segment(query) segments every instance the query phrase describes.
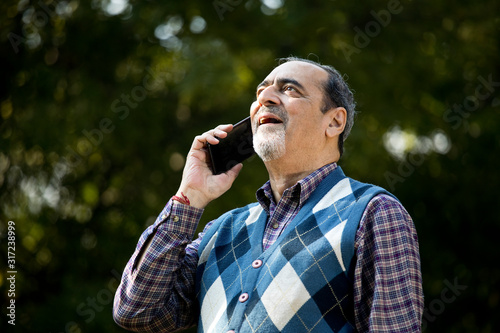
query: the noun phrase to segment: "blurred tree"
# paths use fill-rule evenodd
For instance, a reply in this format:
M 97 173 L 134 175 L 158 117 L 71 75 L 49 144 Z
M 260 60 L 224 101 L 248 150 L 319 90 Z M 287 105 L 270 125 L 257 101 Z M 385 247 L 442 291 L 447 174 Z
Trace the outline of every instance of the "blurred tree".
M 500 184 L 497 151 L 500 141 L 499 3 L 493 0 L 461 1 L 452 5 L 445 1 L 369 1 L 364 3 L 340 1 L 228 0 L 177 2 L 173 1 L 79 0 L 4 0 L 0 5 L 0 50 L 1 76 L 0 103 L 0 223 L 2 264 L 7 262 L 7 221 L 16 222 L 16 327 L 19 332 L 121 332 L 111 317 L 112 298 L 121 273 L 142 231 L 151 223 L 178 186 L 185 157 L 194 136 L 220 123 L 235 122 L 247 115 L 256 85 L 268 74 L 280 56 L 297 55 L 333 65 L 348 76 L 348 82 L 356 92 L 360 112 L 341 164 L 350 176 L 386 187 L 397 195 L 414 218 L 419 233 L 426 300 L 424 325 L 427 332 L 494 332 L 500 329 L 497 317 L 500 277 L 496 240 L 499 230 L 497 189 Z M 202 225 L 229 209 L 254 201 L 254 191 L 267 180 L 264 165 L 255 157 L 248 162 L 231 190 L 206 209 Z M 1 269 L 2 298 L 8 301 L 6 269 Z M 3 314 L 1 331 L 13 331 Z

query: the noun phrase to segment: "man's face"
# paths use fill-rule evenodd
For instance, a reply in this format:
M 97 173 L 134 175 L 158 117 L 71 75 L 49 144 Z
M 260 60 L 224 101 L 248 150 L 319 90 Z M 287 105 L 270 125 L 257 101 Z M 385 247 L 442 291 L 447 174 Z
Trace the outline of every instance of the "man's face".
M 286 155 L 297 158 L 305 157 L 309 154 L 314 154 L 318 145 L 322 142 L 321 137 L 324 137 L 324 127 L 328 122 L 325 115 L 321 111 L 324 99 L 324 92 L 323 85 L 328 77 L 326 71 L 312 64 L 298 61 L 291 61 L 276 67 L 257 88 L 256 94 L 257 98 L 251 107 L 250 113 L 254 135 L 254 148 L 264 162 L 278 159 Z

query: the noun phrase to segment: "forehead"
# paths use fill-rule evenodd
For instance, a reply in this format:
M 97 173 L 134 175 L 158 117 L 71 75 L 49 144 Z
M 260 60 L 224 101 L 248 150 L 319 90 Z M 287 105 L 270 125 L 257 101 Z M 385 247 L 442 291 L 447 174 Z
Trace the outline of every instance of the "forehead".
M 277 80 L 288 79 L 294 79 L 307 89 L 312 89 L 316 88 L 321 89 L 323 84 L 327 79 L 328 75 L 326 71 L 316 65 L 300 61 L 289 61 L 277 67 L 264 79 L 271 84 Z

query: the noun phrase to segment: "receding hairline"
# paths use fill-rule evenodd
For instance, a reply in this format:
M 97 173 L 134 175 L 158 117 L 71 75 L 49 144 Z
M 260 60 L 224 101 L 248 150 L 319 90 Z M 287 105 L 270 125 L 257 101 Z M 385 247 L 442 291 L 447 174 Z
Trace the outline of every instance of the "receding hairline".
M 305 59 L 301 59 L 300 58 L 291 60 L 288 61 L 280 62 L 279 65 L 274 68 L 273 71 L 278 68 L 282 66 L 291 63 L 295 63 L 293 62 L 303 65 L 310 65 L 321 70 L 328 75 L 329 75 L 329 72 L 323 67 L 321 67 L 325 65 L 322 65 L 313 61 L 309 61 Z
M 329 76 L 330 74 L 328 70 L 325 68 L 330 68 L 331 66 L 321 64 L 312 60 L 294 57 L 290 57 L 286 58 L 283 58 L 279 59 L 278 67 L 276 65 L 275 69 L 279 67 L 288 63 L 296 62 L 298 63 L 311 65 L 322 70 L 324 72 Z

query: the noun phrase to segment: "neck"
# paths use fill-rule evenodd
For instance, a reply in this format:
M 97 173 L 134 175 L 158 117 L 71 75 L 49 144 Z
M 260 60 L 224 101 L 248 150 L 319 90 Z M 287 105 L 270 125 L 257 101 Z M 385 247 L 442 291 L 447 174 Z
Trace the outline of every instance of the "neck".
M 291 163 L 287 163 L 287 161 L 282 158 L 280 159 L 266 162 L 265 164 L 269 174 L 269 178 L 274 198 L 276 203 L 280 200 L 285 190 L 296 184 L 296 183 L 324 165 L 335 162 L 335 160 L 323 160 L 313 163 L 306 159 L 299 160 L 299 162 Z

